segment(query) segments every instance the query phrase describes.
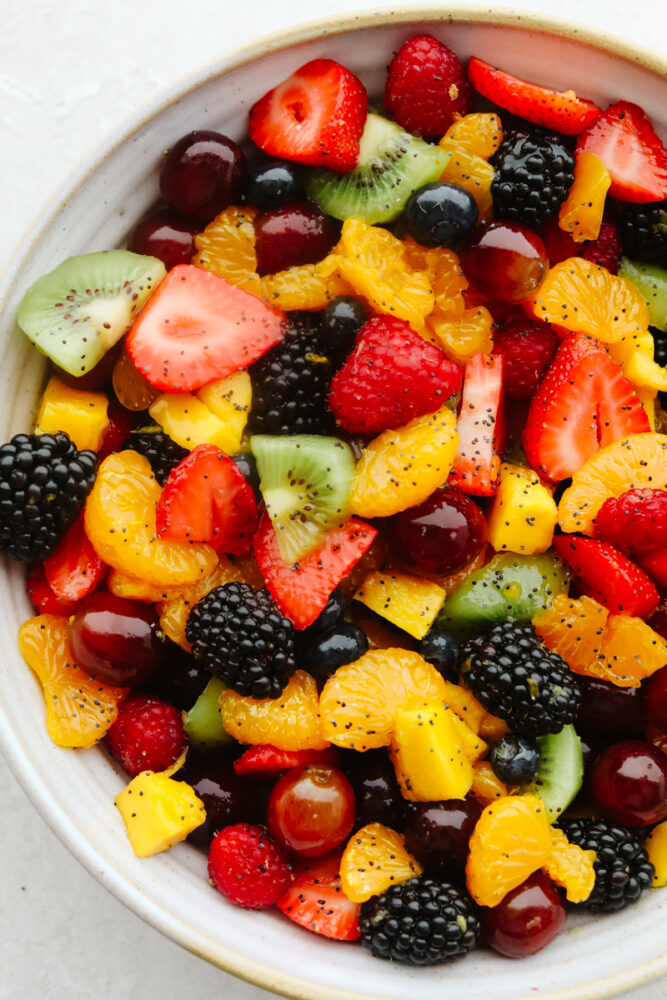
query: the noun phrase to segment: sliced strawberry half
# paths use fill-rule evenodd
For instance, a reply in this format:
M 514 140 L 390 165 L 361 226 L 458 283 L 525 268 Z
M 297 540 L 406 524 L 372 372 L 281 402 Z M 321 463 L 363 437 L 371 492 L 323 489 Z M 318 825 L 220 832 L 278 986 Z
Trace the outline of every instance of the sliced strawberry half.
M 522 439 L 527 458 L 532 467 L 554 482 L 570 477 L 599 449 L 627 435 L 650 430 L 648 417 L 631 384 L 601 344 L 589 335 L 577 334 L 563 341 L 531 401 Z
M 234 769 L 238 775 L 243 776 L 262 778 L 276 777 L 291 768 L 305 765 L 324 766 L 337 766 L 340 759 L 340 753 L 336 747 L 329 747 L 322 750 L 301 750 L 289 751 L 280 749 L 268 744 L 250 746 L 234 763 Z
M 152 385 L 163 391 L 188 392 L 247 367 L 283 338 L 286 319 L 284 313 L 255 296 L 230 284 L 219 276 L 191 265 L 178 265 L 168 273 L 136 318 L 127 336 L 126 348 L 134 365 Z
M 258 564 L 268 589 L 281 612 L 291 620 L 297 629 L 304 629 L 313 622 L 324 608 L 332 591 L 369 549 L 377 534 L 377 530 L 366 522 L 354 517 L 329 533 L 323 544 L 293 565 L 287 564 L 282 560 L 275 532 L 268 514 L 264 512 L 254 542 L 254 548 Z
M 35 563 L 28 572 L 26 584 L 27 593 L 36 611 L 40 614 L 49 614 L 63 616 L 68 616 L 73 613 L 76 606 L 76 602 L 61 600 L 55 593 L 46 579 L 43 563 Z
M 249 137 L 267 154 L 314 166 L 325 167 L 338 172 L 347 172 L 356 166 L 359 154 L 359 142 L 365 123 L 368 106 L 368 97 L 362 84 L 351 72 L 334 60 L 321 58 L 307 63 L 262 97 L 251 109 L 249 119 Z
M 156 530 L 161 537 L 174 541 L 191 542 L 206 542 L 219 552 L 240 556 L 250 549 L 253 537 L 258 525 L 258 510 L 253 490 L 232 459 L 214 445 L 203 444 L 198 446 L 170 472 L 156 509 Z
M 502 408 L 503 384 L 503 359 L 501 355 L 490 355 L 476 354 L 466 363 L 460 411 L 457 422 L 458 446 L 448 483 L 471 495 L 488 496 L 495 494 L 504 434 L 504 422 Z
M 589 100 L 579 97 L 572 91 L 557 91 L 516 77 L 476 57 L 471 57 L 468 64 L 468 79 L 472 86 L 482 95 L 508 111 L 533 123 L 567 135 L 577 135 L 590 126 L 601 113 L 601 109 Z
M 667 548 L 661 548 L 653 552 L 637 557 L 637 563 L 652 580 L 659 587 L 664 590 L 667 589 Z
M 56 596 L 62 601 L 79 601 L 100 587 L 107 575 L 108 567 L 99 557 L 85 533 L 83 513 L 71 526 L 53 551 L 44 561 L 45 578 Z
M 624 101 L 620 101 L 607 108 L 589 128 L 578 137 L 577 152 L 586 151 L 594 153 L 602 160 L 612 179 L 609 196 L 625 201 L 639 203 L 663 200 L 667 197 L 667 151 L 642 108 L 635 104 Z
M 581 593 L 595 599 L 614 613 L 645 618 L 649 617 L 657 607 L 660 601 L 658 590 L 646 574 L 634 563 L 608 543 L 582 536 L 560 535 L 553 538 L 553 547 L 562 560 L 570 567 L 578 582 Z
M 344 894 L 339 874 L 342 851 L 338 850 L 323 857 L 297 863 L 293 873 L 293 881 L 286 893 L 277 902 L 278 908 L 287 916 L 301 926 L 315 933 L 340 941 L 357 941 L 360 937 L 359 922 L 360 904 L 351 902 Z

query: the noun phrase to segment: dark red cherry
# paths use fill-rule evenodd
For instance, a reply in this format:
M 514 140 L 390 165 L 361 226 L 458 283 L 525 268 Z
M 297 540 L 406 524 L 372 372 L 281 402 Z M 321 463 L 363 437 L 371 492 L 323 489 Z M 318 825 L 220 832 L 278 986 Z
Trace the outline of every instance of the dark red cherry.
M 502 955 L 514 958 L 522 958 L 539 952 L 557 936 L 565 925 L 567 918 L 567 907 L 549 879 L 543 872 L 539 871 L 529 877 L 526 881 L 506 895 L 499 905 L 491 908 L 481 907 L 481 918 L 486 940 L 491 947 Z
M 89 596 L 76 613 L 70 627 L 70 636 L 74 657 L 80 666 L 102 682 L 119 686 L 133 686 L 144 683 L 159 668 L 164 656 L 164 645 L 158 635 L 159 619 L 152 606 L 116 596 L 102 590 Z
M 351 754 L 345 760 L 346 772 L 355 794 L 356 806 L 355 829 L 376 822 L 399 830 L 403 830 L 403 818 L 405 803 L 396 779 L 394 767 L 384 749 Z
M 309 202 L 298 202 L 260 214 L 255 221 L 257 268 L 259 274 L 272 274 L 292 266 L 314 263 L 324 258 L 338 240 L 340 233 L 340 224 Z
M 388 535 L 395 551 L 404 562 L 417 569 L 436 574 L 452 573 L 466 565 L 476 555 L 480 552 L 486 541 L 486 519 L 477 504 L 467 496 L 452 489 L 446 487 L 437 490 L 422 504 L 408 509 L 388 519 Z
M 233 761 L 229 754 L 213 752 L 199 753 L 190 748 L 184 766 L 176 777 L 192 786 L 204 803 L 206 811 L 206 822 L 190 834 L 188 841 L 207 850 L 213 837 L 222 827 L 243 822 L 253 824 L 261 821 L 261 810 L 257 785 L 238 776 L 234 770 Z
M 518 222 L 491 222 L 477 228 L 467 245 L 462 260 L 465 275 L 478 290 L 487 296 L 507 302 L 518 302 L 530 296 L 539 286 L 546 274 L 549 264 L 546 247 L 542 239 L 528 227 Z
M 603 751 L 592 765 L 589 781 L 591 793 L 604 815 L 615 821 L 632 826 L 647 826 L 659 821 L 667 816 L 667 755 L 655 745 L 641 740 L 627 740 L 614 744 Z
M 196 227 L 169 210 L 159 210 L 140 220 L 128 238 L 127 249 L 133 252 L 159 258 L 168 270 L 179 264 L 189 264 L 195 252 L 194 236 L 197 231 Z
M 667 639 L 667 607 L 662 603 L 648 620 L 648 623 L 662 638 Z
M 312 857 L 326 854 L 342 843 L 352 830 L 355 813 L 355 802 L 353 790 L 345 775 L 336 768 L 307 765 L 291 769 L 280 778 L 272 790 L 268 803 L 267 814 L 269 830 L 276 841 L 287 849 L 303 856 Z
M 145 686 L 146 690 L 183 711 L 190 710 L 211 679 L 211 672 L 190 654 L 172 642 L 165 642 L 165 657 L 158 671 L 153 675 Z
M 650 679 L 647 686 L 646 696 L 647 700 L 648 716 L 652 723 L 664 732 L 667 732 L 667 667 L 665 667 L 655 673 Z
M 429 874 L 450 878 L 462 878 L 468 852 L 469 841 L 483 807 L 474 800 L 449 800 L 441 802 L 411 804 L 408 809 L 405 831 L 406 845 L 411 854 L 421 863 Z
M 618 738 L 643 732 L 646 720 L 646 695 L 642 688 L 621 688 L 596 678 L 580 676 L 576 679 L 581 692 L 580 708 L 576 727 L 578 731 L 606 738 Z
M 245 156 L 236 143 L 220 133 L 202 130 L 189 133 L 178 140 L 167 155 L 160 173 L 160 192 L 167 203 L 178 213 L 204 221 L 210 221 L 227 206 L 238 201 L 242 194 L 246 171 Z

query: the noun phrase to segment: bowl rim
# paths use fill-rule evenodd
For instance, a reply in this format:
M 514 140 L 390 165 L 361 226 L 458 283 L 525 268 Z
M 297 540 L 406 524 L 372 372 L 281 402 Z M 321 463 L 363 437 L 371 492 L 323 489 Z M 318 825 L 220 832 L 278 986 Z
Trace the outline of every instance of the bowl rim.
M 324 36 L 366 29 L 381 23 L 447 23 L 496 24 L 565 38 L 636 64 L 661 78 L 663 85 L 667 77 L 667 60 L 647 47 L 607 32 L 559 16 L 508 7 L 491 8 L 474 4 L 450 3 L 421 3 L 402 8 L 378 7 L 338 13 L 276 30 L 229 51 L 157 92 L 89 151 L 39 207 L 9 255 L 7 264 L 0 271 L 0 316 L 20 277 L 26 259 L 60 211 L 109 155 L 162 112 L 211 79 L 230 72 L 262 56 Z M 149 899 L 80 832 L 37 772 L 0 705 L 0 751 L 31 802 L 65 847 L 102 885 L 142 919 L 188 951 L 248 983 L 296 1000 L 371 1000 L 370 994 L 325 986 L 254 961 L 201 934 L 184 919 Z M 585 984 L 540 994 L 541 1000 L 597 1000 L 645 984 L 667 972 L 667 947 L 661 955 L 620 972 Z M 532 1000 L 533 994 L 525 994 L 515 1000 Z

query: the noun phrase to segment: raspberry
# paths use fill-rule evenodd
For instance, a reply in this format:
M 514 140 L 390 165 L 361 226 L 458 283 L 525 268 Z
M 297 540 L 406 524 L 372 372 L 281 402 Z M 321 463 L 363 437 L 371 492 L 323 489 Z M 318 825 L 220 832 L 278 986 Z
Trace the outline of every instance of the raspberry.
M 413 332 L 405 321 L 394 317 L 376 317 L 366 323 L 358 336 L 354 350 L 332 381 L 329 405 L 339 424 L 350 433 L 375 434 L 405 425 L 412 419 L 437 410 L 461 387 L 462 375 L 460 367 L 446 357 L 440 349 L 430 344 Z
M 648 488 L 638 488 L 629 490 L 618 497 L 610 497 L 604 502 L 595 519 L 595 536 L 630 556 L 644 554 L 667 545 L 667 491 Z
M 181 714 L 175 707 L 151 696 L 140 695 L 128 699 L 121 707 L 117 718 L 107 734 L 109 749 L 127 772 L 134 776 L 145 770 L 162 771 L 175 762 L 186 744 Z
M 234 904 L 251 909 L 259 909 L 270 907 L 282 897 L 289 887 L 292 878 L 289 862 L 281 849 L 273 840 L 265 827 L 238 824 L 224 827 L 214 838 L 210 847 L 208 862 L 209 876 L 213 885 Z
M 426 137 L 441 137 L 453 122 L 455 114 L 466 115 L 472 108 L 471 91 L 462 66 L 455 54 L 447 47 L 430 35 L 416 35 L 404 43 L 390 63 L 384 95 L 384 105 L 402 127 L 410 131 L 422 133 Z
M 516 399 L 527 399 L 533 396 L 543 373 L 552 360 L 559 342 L 556 335 L 548 324 L 525 317 L 518 316 L 507 321 L 494 332 L 494 352 L 503 355 L 503 379 L 505 390 L 510 397 Z
M 621 243 L 618 231 L 614 223 L 606 220 L 602 222 L 598 238 L 580 243 L 575 242 L 571 235 L 559 227 L 557 218 L 553 217 L 541 228 L 541 234 L 547 247 L 550 265 L 552 266 L 570 257 L 580 256 L 607 269 L 610 273 L 617 274 L 622 252 Z
M 491 162 L 496 171 L 491 186 L 495 218 L 519 220 L 534 228 L 540 226 L 557 213 L 560 206 L 565 199 L 574 180 L 574 156 L 564 144 L 562 136 L 542 130 L 517 129 L 507 131 Z

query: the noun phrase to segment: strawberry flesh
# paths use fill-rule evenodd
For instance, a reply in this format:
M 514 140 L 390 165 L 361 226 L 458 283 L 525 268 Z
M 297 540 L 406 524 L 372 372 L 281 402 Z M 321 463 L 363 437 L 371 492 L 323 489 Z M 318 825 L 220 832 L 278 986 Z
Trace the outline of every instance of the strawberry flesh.
M 56 595 L 46 578 L 43 563 L 36 563 L 31 568 L 27 575 L 26 587 L 29 598 L 38 614 L 47 614 L 63 616 L 70 616 L 76 608 L 76 602 L 64 601 Z
M 279 749 L 269 744 L 249 746 L 234 763 L 234 768 L 237 775 L 260 778 L 275 777 L 292 768 L 306 765 L 331 767 L 339 765 L 340 753 L 336 747 L 329 747 L 322 750 L 314 750 L 310 749 L 289 751 Z
M 53 551 L 44 561 L 45 578 L 58 600 L 69 602 L 79 601 L 99 588 L 107 575 L 108 567 L 99 557 L 85 533 L 83 513 L 71 526 Z
M 316 858 L 296 865 L 291 886 L 277 903 L 278 908 L 287 916 L 298 924 L 313 932 L 332 939 L 344 941 L 354 941 L 360 938 L 359 922 L 360 904 L 351 902 L 344 894 L 339 875 L 341 852 L 337 851 L 320 858 Z
M 645 618 L 649 617 L 658 606 L 660 598 L 657 588 L 644 572 L 619 551 L 607 543 L 581 536 L 560 535 L 553 538 L 553 548 L 563 561 L 570 567 L 578 582 L 580 592 L 596 600 L 614 613 Z
M 495 494 L 504 434 L 504 417 L 502 409 L 503 383 L 503 359 L 501 355 L 476 354 L 466 363 L 460 412 L 457 422 L 458 445 L 448 484 L 470 495 L 489 496 Z

